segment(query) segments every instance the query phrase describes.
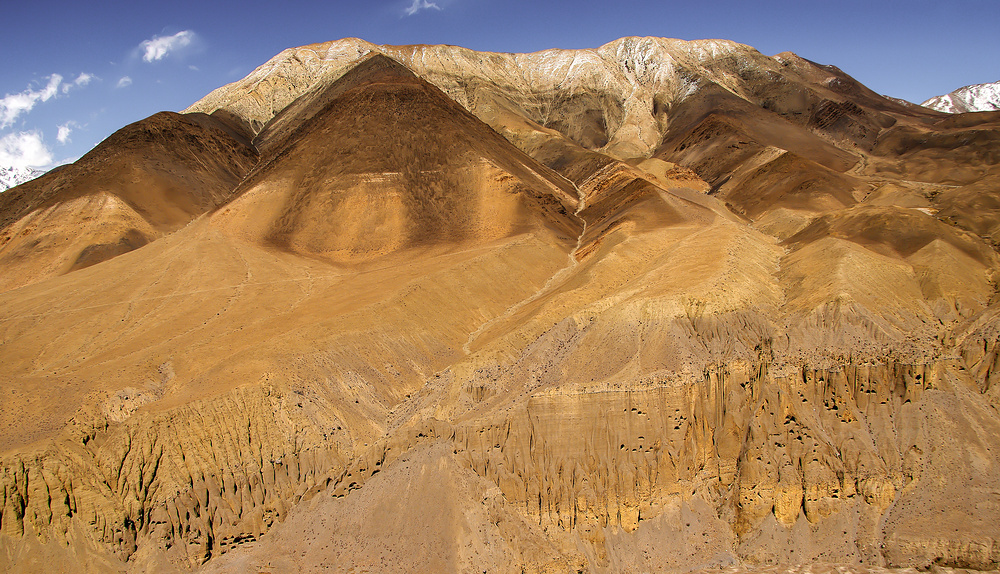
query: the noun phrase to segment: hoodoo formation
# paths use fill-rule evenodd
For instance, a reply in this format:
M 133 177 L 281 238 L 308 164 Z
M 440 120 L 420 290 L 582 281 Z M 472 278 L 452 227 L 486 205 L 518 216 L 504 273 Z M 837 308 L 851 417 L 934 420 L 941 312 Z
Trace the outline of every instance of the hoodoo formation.
M 1000 112 L 948 114 L 879 96 L 842 72 L 786 53 L 771 57 L 733 42 L 624 38 L 593 50 L 552 50 L 530 54 L 480 53 L 453 46 L 378 46 L 353 38 L 284 51 L 238 82 L 219 88 L 180 114 L 164 112 L 123 128 L 76 162 L 0 195 L 0 572 L 636 572 L 745 571 L 794 565 L 814 572 L 894 568 L 995 570 L 1000 564 L 1000 259 Z

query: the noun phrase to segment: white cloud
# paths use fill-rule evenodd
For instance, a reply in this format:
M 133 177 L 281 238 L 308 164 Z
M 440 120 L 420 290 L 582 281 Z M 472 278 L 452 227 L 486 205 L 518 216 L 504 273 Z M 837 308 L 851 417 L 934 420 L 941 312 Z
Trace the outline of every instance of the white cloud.
M 49 78 L 48 84 L 42 89 L 37 91 L 30 88 L 18 94 L 7 94 L 0 102 L 0 128 L 9 126 L 22 114 L 30 111 L 40 101 L 47 101 L 57 94 L 63 78 L 58 74 L 52 74 Z
M 122 76 L 117 83 L 116 88 L 124 88 L 129 86 L 133 83 L 131 78 L 128 76 Z
M 28 167 L 43 168 L 54 162 L 50 151 L 45 145 L 39 132 L 35 131 L 8 134 L 0 139 L 0 166 L 10 166 L 18 168 Z
M 73 87 L 83 87 L 90 83 L 95 77 L 91 74 L 83 72 L 72 82 L 68 82 L 63 84 L 61 89 L 63 94 L 68 93 Z
M 30 112 L 38 102 L 44 102 L 58 95 L 60 91 L 64 94 L 68 93 L 73 88 L 86 86 L 96 77 L 91 74 L 82 72 L 73 82 L 63 82 L 63 77 L 59 74 L 53 74 L 48 77 L 48 81 L 44 88 L 37 90 L 29 88 L 19 94 L 8 94 L 0 100 L 0 128 L 9 127 L 20 115 Z
M 426 10 L 431 9 L 440 11 L 442 9 L 435 2 L 431 2 L 427 0 L 413 0 L 412 4 L 404 11 L 405 15 L 411 16 L 422 10 Z
M 151 39 L 142 42 L 139 47 L 143 52 L 143 61 L 150 62 L 158 61 L 164 58 L 172 52 L 185 47 L 191 45 L 195 38 L 194 32 L 190 30 L 185 30 L 170 36 L 155 36 Z
M 49 78 L 49 82 L 43 90 L 39 92 L 40 98 L 43 102 L 48 100 L 55 96 L 62 81 L 62 76 L 58 74 L 52 74 Z
M 72 120 L 61 125 L 57 126 L 57 141 L 61 144 L 65 144 L 70 141 L 69 137 L 72 131 L 81 126 L 76 122 Z
M 11 124 L 20 114 L 25 113 L 31 110 L 41 95 L 35 92 L 28 91 L 17 94 L 9 94 L 2 100 L 0 100 L 0 127 L 6 127 Z

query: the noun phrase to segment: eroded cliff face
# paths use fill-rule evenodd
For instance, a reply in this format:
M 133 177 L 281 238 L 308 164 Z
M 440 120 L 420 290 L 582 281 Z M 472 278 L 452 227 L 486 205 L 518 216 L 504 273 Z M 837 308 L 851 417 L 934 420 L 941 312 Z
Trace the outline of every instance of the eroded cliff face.
M 997 415 L 1000 339 L 994 281 L 1000 263 L 994 247 L 997 119 L 989 114 L 966 119 L 906 108 L 879 97 L 838 71 L 785 54 L 770 58 L 733 43 L 626 38 L 595 50 L 486 55 L 452 47 L 382 47 L 351 40 L 291 50 L 191 107 L 240 163 L 233 172 L 211 151 L 211 200 L 143 245 L 69 271 L 27 266 L 22 288 L 0 292 L 0 569 L 7 571 L 350 571 L 616 572 L 770 568 L 784 564 L 831 563 L 854 569 L 955 567 L 988 570 L 1000 564 L 1000 419 Z M 30 201 L 10 207 L 19 222 L 71 212 L 80 195 L 61 196 L 81 176 L 68 173 L 44 210 Z
M 622 388 L 571 388 L 549 383 L 499 399 L 488 383 L 519 374 L 517 365 L 495 365 L 462 382 L 446 371 L 395 410 L 413 410 L 383 434 L 355 438 L 345 416 L 315 388 L 289 388 L 264 382 L 161 413 L 142 413 L 93 427 L 74 422 L 60 441 L 38 451 L 4 456 L 3 537 L 10 570 L 27 566 L 16 558 L 31 542 L 60 548 L 67 568 L 82 555 L 95 562 L 72 536 L 84 531 L 124 568 L 166 567 L 164 556 L 177 568 L 221 560 L 219 569 L 245 551 L 260 562 L 273 552 L 264 533 L 277 526 L 279 534 L 310 526 L 318 515 L 294 510 L 300 504 L 326 504 L 370 495 L 394 501 L 407 482 L 374 483 L 376 474 L 398 468 L 427 448 L 440 449 L 462 475 L 476 481 L 469 504 L 480 504 L 489 484 L 496 487 L 486 516 L 473 518 L 471 526 L 501 528 L 492 538 L 509 547 L 510 570 L 545 568 L 675 569 L 687 564 L 833 562 L 922 567 L 934 563 L 986 570 L 996 563 L 995 517 L 990 510 L 997 472 L 993 447 L 1000 435 L 992 400 L 977 387 L 960 360 L 923 365 L 846 364 L 776 375 L 766 346 L 757 360 L 708 369 L 699 376 L 651 375 Z M 639 552 L 640 542 L 661 540 L 686 549 L 686 560 Z M 407 508 L 411 529 L 438 520 Z M 474 557 L 454 558 L 453 568 L 464 571 L 484 563 Z M 447 417 L 430 409 L 449 402 L 463 414 Z M 548 336 L 569 347 L 579 335 L 565 331 Z M 377 502 L 371 518 L 382 523 L 400 518 L 381 514 Z M 286 543 L 305 549 L 319 543 L 297 537 Z M 347 543 L 334 537 L 345 553 L 370 539 Z M 352 561 L 348 556 L 320 553 L 320 560 Z M 568 367 L 547 353 L 549 370 Z M 433 498 L 412 503 L 434 513 Z M 502 520 L 513 521 L 524 533 L 502 528 Z M 489 544 L 487 535 L 472 533 L 472 541 Z M 108 405 L 136 398 L 124 392 Z M 426 462 L 421 471 L 434 475 L 435 465 Z
M 33 455 L 14 455 L 5 460 L 3 534 L 16 539 L 26 534 L 37 536 L 41 542 L 59 541 L 75 521 L 88 525 L 116 556 L 125 560 L 136 552 L 138 543 L 148 540 L 166 549 L 179 546 L 181 556 L 197 562 L 236 543 L 256 538 L 285 513 L 286 506 L 315 484 L 321 474 L 342 465 L 350 445 L 336 445 L 338 422 L 317 411 L 305 416 L 298 402 L 288 409 L 290 399 L 265 386 L 239 390 L 214 402 L 196 402 L 165 415 L 113 422 L 123 411 L 111 412 L 103 426 L 89 428 L 83 423 L 76 424 L 65 440 Z M 142 390 L 126 389 L 107 402 L 109 410 L 131 400 L 142 400 Z M 290 439 L 301 434 L 299 445 Z

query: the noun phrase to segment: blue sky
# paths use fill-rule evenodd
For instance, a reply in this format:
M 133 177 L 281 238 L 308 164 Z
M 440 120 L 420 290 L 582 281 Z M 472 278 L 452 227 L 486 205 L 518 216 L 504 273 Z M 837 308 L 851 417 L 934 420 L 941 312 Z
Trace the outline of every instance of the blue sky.
M 551 48 L 592 48 L 623 36 L 659 36 L 685 39 L 722 38 L 748 44 L 769 55 L 788 50 L 820 63 L 836 65 L 878 92 L 918 102 L 968 84 L 1000 81 L 1000 0 L 913 1 L 845 0 L 840 2 L 704 0 L 575 0 L 542 1 L 494 0 L 247 1 L 227 3 L 181 0 L 168 2 L 104 1 L 95 6 L 76 0 L 5 0 L 0 6 L 0 160 L 0 165 L 35 165 L 43 168 L 79 157 L 118 128 L 162 110 L 180 111 L 216 87 L 240 78 L 284 48 L 352 36 L 382 44 L 455 44 L 478 50 L 527 52 Z

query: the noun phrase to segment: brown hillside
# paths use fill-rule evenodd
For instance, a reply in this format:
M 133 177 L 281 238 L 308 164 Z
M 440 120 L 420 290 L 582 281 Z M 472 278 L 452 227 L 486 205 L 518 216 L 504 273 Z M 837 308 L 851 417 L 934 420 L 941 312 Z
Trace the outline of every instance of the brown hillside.
M 258 157 L 245 134 L 214 118 L 200 114 L 181 115 L 163 112 L 119 130 L 78 161 L 0 195 L 0 290 L 12 289 L 104 261 L 137 248 L 176 230 L 228 200 L 236 184 L 244 177 Z

